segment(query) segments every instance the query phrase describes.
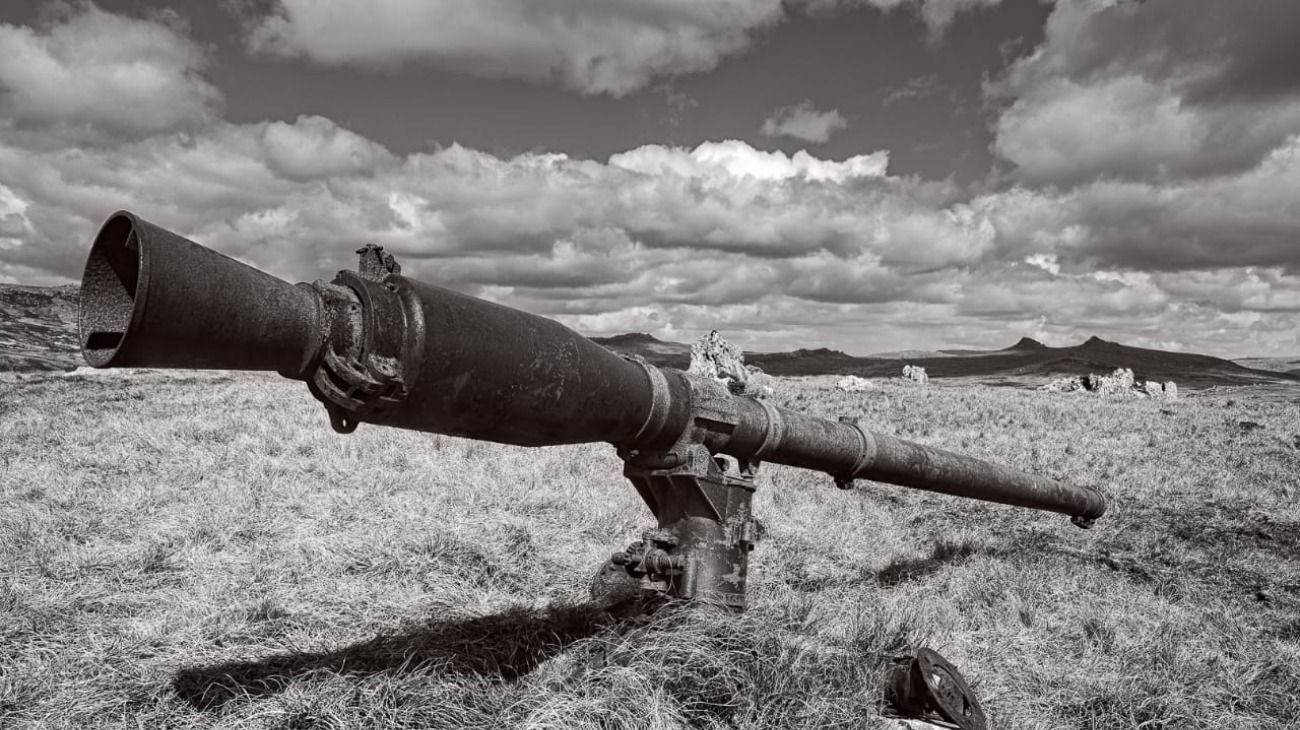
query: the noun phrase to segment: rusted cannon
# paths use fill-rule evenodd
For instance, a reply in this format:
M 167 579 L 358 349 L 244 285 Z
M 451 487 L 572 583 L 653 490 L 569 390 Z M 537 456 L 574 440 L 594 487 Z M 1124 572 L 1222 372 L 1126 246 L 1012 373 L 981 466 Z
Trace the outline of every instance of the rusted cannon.
M 825 420 L 731 392 L 715 380 L 617 355 L 552 320 L 403 277 L 394 259 L 375 246 L 363 247 L 358 271 L 342 271 L 330 282 L 293 285 L 210 250 L 124 211 L 104 223 L 90 251 L 82 283 L 80 335 L 84 358 L 94 367 L 212 368 L 273 371 L 304 382 L 325 406 L 334 429 L 345 434 L 365 423 L 527 446 L 590 442 L 611 442 L 625 462 L 624 472 L 658 520 L 658 526 L 611 559 L 606 569 L 648 593 L 743 608 L 748 555 L 759 536 L 750 508 L 756 469 L 764 461 L 826 472 L 841 489 L 864 479 L 1065 514 L 1086 527 L 1105 512 L 1105 500 L 1096 489 L 1071 485 L 878 433 L 855 420 Z

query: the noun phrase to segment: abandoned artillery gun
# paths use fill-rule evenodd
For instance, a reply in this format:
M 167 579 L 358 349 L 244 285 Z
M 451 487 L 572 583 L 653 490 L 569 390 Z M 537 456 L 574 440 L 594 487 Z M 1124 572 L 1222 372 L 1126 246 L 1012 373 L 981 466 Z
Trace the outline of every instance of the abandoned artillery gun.
M 611 442 L 625 463 L 624 473 L 657 518 L 659 527 L 611 558 L 604 571 L 643 593 L 744 608 L 748 555 L 760 536 L 751 509 L 756 469 L 765 461 L 824 472 L 845 490 L 866 479 L 959 496 L 1063 513 L 1085 528 L 1105 512 L 1105 499 L 1093 488 L 1073 486 L 874 432 L 857 420 L 832 421 L 783 408 L 761 399 L 733 393 L 718 381 L 616 354 L 552 320 L 406 278 L 391 255 L 372 245 L 362 249 L 359 271 L 340 271 L 332 281 L 293 285 L 206 248 L 124 211 L 110 216 L 97 235 L 86 263 L 81 292 L 80 338 L 85 360 L 94 367 L 202 368 L 273 371 L 304 382 L 325 407 L 334 430 L 348 434 L 361 422 L 524 446 Z

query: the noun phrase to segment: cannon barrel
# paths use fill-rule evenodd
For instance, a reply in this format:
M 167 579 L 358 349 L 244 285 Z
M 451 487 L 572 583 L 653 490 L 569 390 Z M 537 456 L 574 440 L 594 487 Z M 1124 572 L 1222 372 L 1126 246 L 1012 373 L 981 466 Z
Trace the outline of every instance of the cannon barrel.
M 109 217 L 94 241 L 83 275 L 80 332 L 84 357 L 91 366 L 269 370 L 307 382 L 313 394 L 326 405 L 335 429 L 348 432 L 360 422 L 529 446 L 608 441 L 628 453 L 666 450 L 689 435 L 713 452 L 753 463 L 768 461 L 827 472 L 843 484 L 868 479 L 983 500 L 1064 513 L 1085 524 L 1102 515 L 1106 502 L 1095 489 L 1070 485 L 874 432 L 855 422 L 835 422 L 730 393 L 715 381 L 619 356 L 552 320 L 404 277 L 392 259 L 375 247 L 363 248 L 360 272 L 341 271 L 332 282 L 294 285 L 205 248 L 125 211 Z

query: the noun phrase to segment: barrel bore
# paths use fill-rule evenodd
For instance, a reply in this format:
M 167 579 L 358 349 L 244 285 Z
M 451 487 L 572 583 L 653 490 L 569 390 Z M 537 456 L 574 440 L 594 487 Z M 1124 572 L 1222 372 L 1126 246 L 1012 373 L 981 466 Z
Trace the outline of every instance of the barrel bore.
M 122 343 L 131 323 L 134 311 L 142 256 L 131 219 L 117 214 L 105 224 L 96 238 L 85 266 L 81 289 L 80 338 L 85 359 L 91 366 L 102 367 L 109 363 Z

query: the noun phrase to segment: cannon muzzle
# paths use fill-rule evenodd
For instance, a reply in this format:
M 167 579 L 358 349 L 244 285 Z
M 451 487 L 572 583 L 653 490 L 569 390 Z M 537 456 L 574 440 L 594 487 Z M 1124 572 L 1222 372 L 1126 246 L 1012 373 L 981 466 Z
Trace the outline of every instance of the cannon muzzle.
M 80 338 L 84 359 L 94 367 L 198 368 L 277 371 L 291 377 L 301 376 L 320 344 L 319 299 L 309 287 L 295 286 L 200 245 L 124 211 L 113 214 L 99 231 L 86 262 L 81 289 Z

